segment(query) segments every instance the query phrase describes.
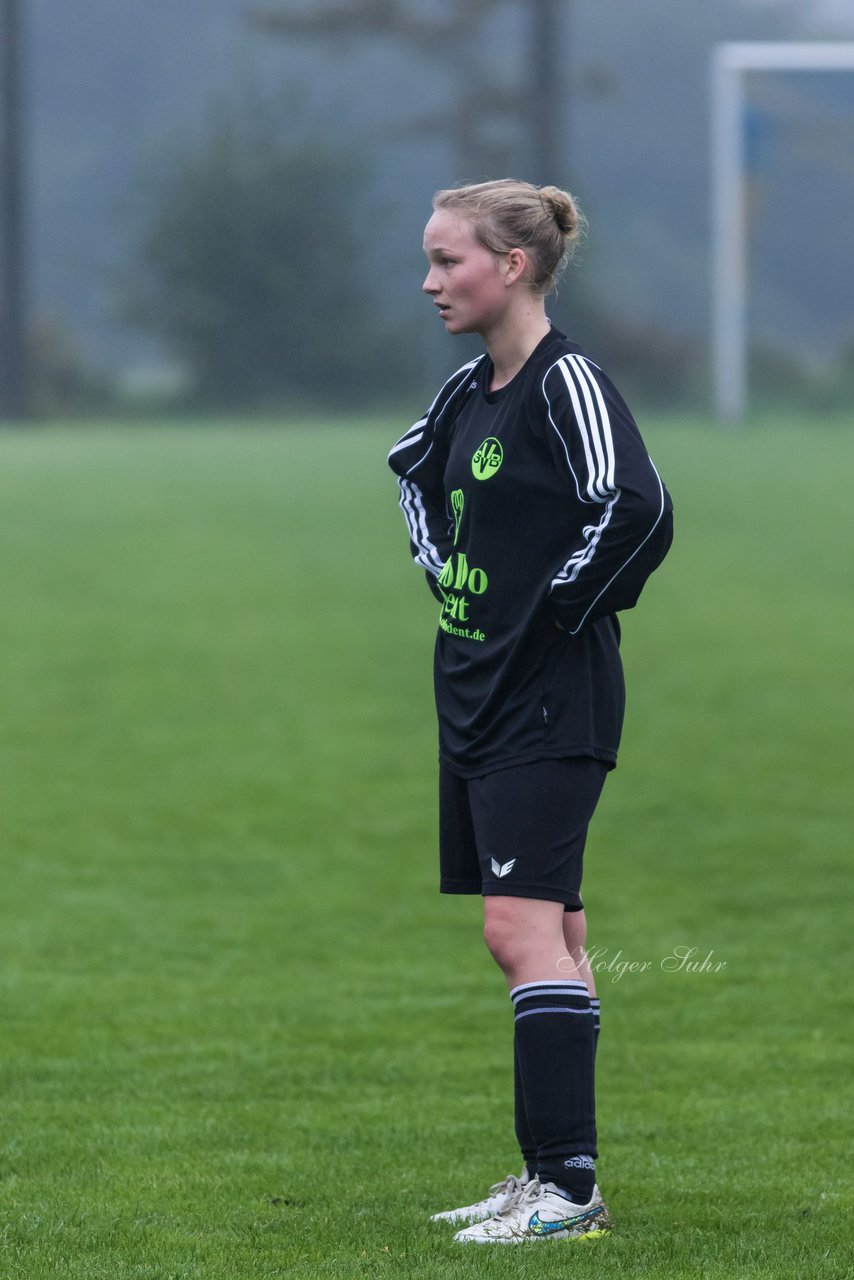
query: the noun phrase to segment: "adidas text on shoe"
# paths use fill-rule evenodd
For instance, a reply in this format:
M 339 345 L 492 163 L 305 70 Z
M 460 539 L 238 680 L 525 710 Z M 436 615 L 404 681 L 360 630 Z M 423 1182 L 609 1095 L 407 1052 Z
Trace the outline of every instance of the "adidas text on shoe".
M 517 1243 L 542 1240 L 579 1240 L 599 1237 L 609 1233 L 612 1226 L 610 1215 L 596 1186 L 587 1205 L 577 1204 L 565 1198 L 552 1183 L 541 1184 L 534 1178 L 505 1209 L 487 1220 L 468 1227 L 458 1232 L 454 1238 L 457 1243 Z

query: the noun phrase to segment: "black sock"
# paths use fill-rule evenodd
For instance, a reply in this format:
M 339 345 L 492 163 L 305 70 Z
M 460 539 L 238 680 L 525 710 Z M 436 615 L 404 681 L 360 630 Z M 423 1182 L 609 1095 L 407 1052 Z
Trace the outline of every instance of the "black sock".
M 593 1077 L 594 1057 L 593 1018 L 586 984 L 576 980 L 530 982 L 516 987 L 510 993 L 515 1009 L 515 1045 L 527 1124 L 537 1148 L 537 1174 L 541 1182 L 554 1182 L 579 1203 L 589 1203 L 595 1181 L 596 1133 Z
M 528 1123 L 518 1052 L 514 1035 L 514 1083 L 515 1105 L 515 1132 L 528 1173 L 529 1177 L 533 1179 L 537 1174 L 537 1147 Z
M 515 1132 L 528 1174 L 532 1180 L 537 1175 L 537 1147 L 528 1122 L 518 1052 L 514 1036 L 514 1098 Z M 596 1058 L 600 1029 L 601 1000 L 597 997 L 591 997 L 590 1003 L 593 1014 L 594 1042 L 594 1064 Z

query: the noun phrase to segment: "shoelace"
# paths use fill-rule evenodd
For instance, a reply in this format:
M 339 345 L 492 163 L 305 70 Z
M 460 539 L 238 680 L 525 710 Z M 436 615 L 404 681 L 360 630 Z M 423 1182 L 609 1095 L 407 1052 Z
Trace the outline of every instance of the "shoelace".
M 503 1180 L 492 1185 L 489 1189 L 489 1196 L 497 1195 L 502 1193 L 515 1196 L 521 1191 L 523 1185 L 517 1177 L 511 1174 Z
M 513 1198 L 497 1216 L 498 1218 L 518 1209 L 521 1204 L 537 1200 L 543 1192 L 539 1180 L 535 1177 L 523 1185 L 519 1185 L 518 1190 Z M 518 1180 L 514 1179 L 518 1185 Z

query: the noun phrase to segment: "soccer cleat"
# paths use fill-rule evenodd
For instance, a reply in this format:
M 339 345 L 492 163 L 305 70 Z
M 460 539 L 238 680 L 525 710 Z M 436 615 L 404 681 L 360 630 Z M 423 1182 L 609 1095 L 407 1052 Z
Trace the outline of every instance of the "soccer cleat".
M 470 1205 L 452 1210 L 437 1213 L 431 1216 L 431 1221 L 461 1222 L 475 1223 L 490 1218 L 506 1209 L 521 1192 L 530 1180 L 526 1167 L 518 1178 L 510 1174 L 503 1180 L 491 1186 L 485 1199 Z
M 609 1233 L 612 1223 L 607 1209 L 596 1186 L 588 1204 L 580 1205 L 568 1200 L 558 1192 L 553 1183 L 540 1184 L 539 1179 L 532 1179 L 502 1211 L 487 1220 L 470 1226 L 458 1232 L 454 1238 L 457 1243 L 514 1243 L 543 1240 L 577 1240 L 601 1236 Z

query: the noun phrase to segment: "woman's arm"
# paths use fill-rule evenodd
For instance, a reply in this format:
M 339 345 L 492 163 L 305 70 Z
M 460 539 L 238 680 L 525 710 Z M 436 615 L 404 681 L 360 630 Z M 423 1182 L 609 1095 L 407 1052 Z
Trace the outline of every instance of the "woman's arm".
M 437 599 L 445 599 L 437 581 L 450 552 L 453 538 L 453 515 L 448 512 L 444 486 L 444 472 L 447 460 L 448 434 L 457 407 L 471 380 L 471 372 L 479 361 L 473 361 L 457 371 L 442 388 L 426 415 L 414 424 L 394 445 L 388 457 L 389 465 L 398 477 L 400 504 L 407 525 L 414 562 L 426 571 L 427 582 Z
M 567 547 L 567 558 L 554 574 L 549 587 L 550 602 L 556 619 L 572 635 L 596 619 L 634 606 L 648 577 L 665 557 L 673 537 L 672 502 L 649 455 L 627 406 L 604 374 L 584 356 L 573 354 L 564 356 L 549 369 L 542 384 L 548 421 L 547 433 L 559 475 L 564 475 L 569 487 L 568 497 L 578 506 L 579 534 L 575 544 Z

